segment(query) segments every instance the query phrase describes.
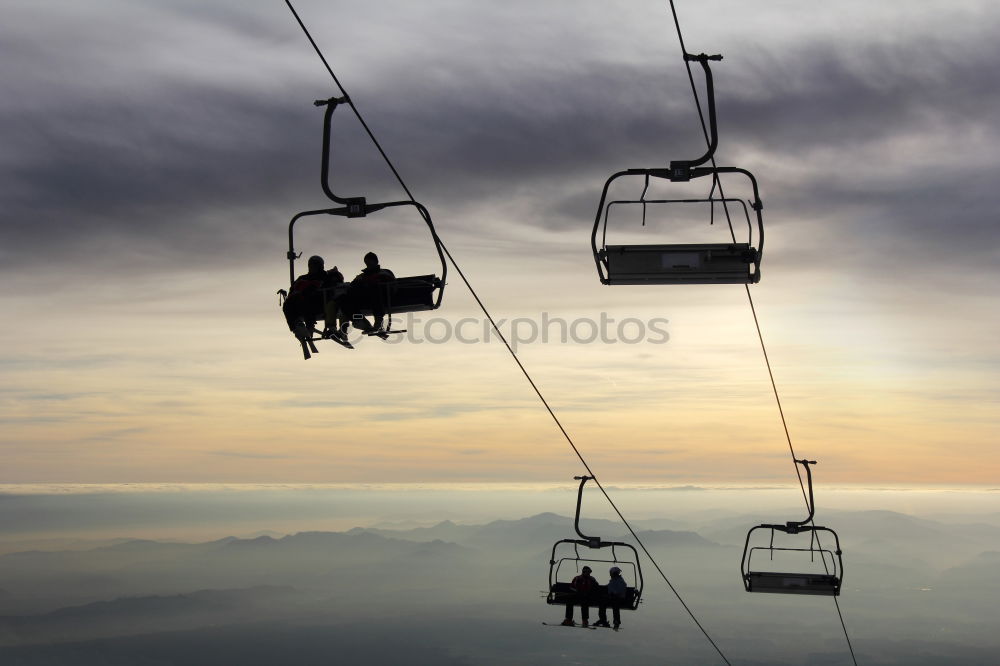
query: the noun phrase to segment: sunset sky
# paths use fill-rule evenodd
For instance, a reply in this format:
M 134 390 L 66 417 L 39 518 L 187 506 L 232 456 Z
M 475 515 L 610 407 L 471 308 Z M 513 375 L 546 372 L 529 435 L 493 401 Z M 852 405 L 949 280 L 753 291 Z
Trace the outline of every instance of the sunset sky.
M 311 103 L 337 91 L 283 2 L 15 2 L 0 25 L 0 302 L 6 315 L 0 331 L 0 483 L 245 482 L 521 482 L 566 480 L 583 469 L 499 342 L 364 342 L 352 353 L 326 343 L 307 363 L 285 326 L 275 292 L 287 284 L 287 222 L 295 212 L 327 206 L 318 183 L 322 114 Z M 678 10 L 689 51 L 724 54 L 714 67 L 720 123 L 719 164 L 750 168 L 760 181 L 767 235 L 761 283 L 751 287 L 797 453 L 818 460 L 817 484 L 994 484 L 998 483 L 1000 211 L 1000 6 L 988 1 L 802 2 L 679 1 Z M 704 146 L 667 2 L 299 2 L 295 5 L 354 100 L 495 317 L 525 322 L 659 318 L 667 335 L 652 343 L 523 341 L 517 352 L 603 482 L 773 484 L 795 479 L 743 286 L 604 287 L 596 277 L 588 241 L 601 187 L 611 173 L 698 155 Z M 371 249 L 398 275 L 438 270 L 425 227 L 403 216 L 351 226 L 341 218 L 319 219 L 305 229 L 298 248 L 354 275 Z M 335 180 L 342 190 L 376 199 L 403 196 L 347 111 L 338 114 Z M 441 308 L 411 325 L 434 338 L 470 316 L 469 336 L 482 338 L 481 313 L 454 272 Z

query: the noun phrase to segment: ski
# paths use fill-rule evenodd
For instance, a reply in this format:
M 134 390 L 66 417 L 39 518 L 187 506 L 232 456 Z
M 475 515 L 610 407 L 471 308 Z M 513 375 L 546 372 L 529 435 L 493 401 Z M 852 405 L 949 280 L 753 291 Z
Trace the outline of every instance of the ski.
M 347 336 L 331 330 L 326 330 L 321 335 L 322 339 L 330 340 L 348 349 L 354 349 L 354 347 L 347 338 Z
M 354 346 L 345 338 L 343 340 L 335 336 L 331 336 L 327 339 L 331 340 L 339 345 L 348 349 L 354 349 Z

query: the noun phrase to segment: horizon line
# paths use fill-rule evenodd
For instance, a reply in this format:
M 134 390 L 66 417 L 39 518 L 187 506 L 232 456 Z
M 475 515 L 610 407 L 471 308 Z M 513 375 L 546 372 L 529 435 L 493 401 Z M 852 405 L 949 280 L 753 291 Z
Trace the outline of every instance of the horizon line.
M 0 482 L 0 495 L 47 495 L 205 492 L 324 491 L 359 491 L 382 492 L 406 491 L 449 492 L 535 492 L 564 491 L 568 488 L 575 488 L 577 484 L 560 481 L 517 482 L 490 481 L 486 482 L 335 482 L 325 483 L 303 482 L 140 482 L 84 483 L 37 482 L 33 483 Z M 642 492 L 776 491 L 799 487 L 796 483 L 723 483 L 679 484 L 640 482 L 606 484 L 606 489 L 624 492 Z M 1000 492 L 994 484 L 919 483 L 859 483 L 823 484 L 822 492 Z

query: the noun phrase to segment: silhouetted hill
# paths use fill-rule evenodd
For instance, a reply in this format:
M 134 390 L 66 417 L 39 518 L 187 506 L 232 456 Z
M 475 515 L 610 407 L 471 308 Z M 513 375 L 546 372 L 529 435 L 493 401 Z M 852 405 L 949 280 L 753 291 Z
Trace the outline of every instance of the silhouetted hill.
M 564 532 L 568 536 L 573 535 L 573 519 L 552 513 L 544 513 L 516 520 L 496 520 L 484 525 L 459 525 L 449 521 L 444 521 L 431 527 L 397 530 L 366 528 L 355 528 L 355 532 L 366 532 L 390 537 L 421 541 L 439 539 L 477 547 L 491 547 L 499 542 L 525 544 L 535 541 L 552 541 Z M 608 521 L 582 520 L 581 524 L 584 529 L 595 531 L 611 529 L 614 525 Z
M 724 547 L 713 541 L 706 539 L 695 532 L 689 531 L 661 530 L 639 531 L 639 536 L 648 547 L 659 546 L 686 548 L 719 548 Z
M 482 525 L 458 525 L 448 520 L 430 527 L 401 530 L 355 528 L 352 533 L 368 532 L 385 536 L 421 541 L 435 539 L 448 540 L 474 548 L 515 550 L 535 553 L 550 546 L 556 541 L 564 538 L 579 539 L 574 529 L 573 517 L 547 512 L 516 520 L 498 520 Z M 690 531 L 650 530 L 639 533 L 642 538 L 653 539 L 657 544 L 684 547 L 713 547 L 719 545 Z M 600 519 L 581 519 L 580 528 L 587 536 L 600 536 L 603 540 L 631 542 L 631 536 L 623 533 L 623 526 L 618 522 Z
M 963 587 L 969 590 L 978 590 L 983 593 L 988 593 L 996 602 L 995 594 L 1000 593 L 1000 586 L 996 582 L 1000 577 L 1000 552 L 994 551 L 989 551 L 980 554 L 972 560 L 961 565 L 947 569 L 939 576 L 937 584 L 952 587 Z
M 115 636 L 198 627 L 206 624 L 229 623 L 259 619 L 262 611 L 269 613 L 276 606 L 285 604 L 299 593 L 291 587 L 261 586 L 240 590 L 202 590 L 185 594 L 162 596 L 128 597 L 59 609 L 48 613 L 30 616 L 0 616 L 0 635 L 5 637 L 4 643 L 60 642 L 84 637 Z
M 85 551 L 70 551 L 59 553 L 17 553 L 0 557 L 0 582 L 14 598 L 34 599 L 25 607 L 34 610 L 115 597 L 170 593 L 206 588 L 243 588 L 262 584 L 335 588 L 352 595 L 368 587 L 366 580 L 379 579 L 379 588 L 408 585 L 446 573 L 462 581 L 474 579 L 475 554 L 465 547 L 442 541 L 416 542 L 363 532 L 304 532 L 275 539 L 267 535 L 251 539 L 228 538 L 204 543 L 188 544 L 136 541 Z
M 88 539 L 72 537 L 60 538 L 32 538 L 9 540 L 0 543 L 0 555 L 8 553 L 34 551 L 46 551 L 50 552 L 72 550 L 88 550 L 108 545 L 129 541 L 130 539 L 121 538 L 113 539 Z
M 7 590 L 0 632 L 0 663 L 137 663 L 166 649 L 162 663 L 286 663 L 418 663 L 420 650 L 409 650 L 426 637 L 427 658 L 459 663 L 504 664 L 516 653 L 519 663 L 548 663 L 570 659 L 587 662 L 663 663 L 663 631 L 671 635 L 671 657 L 682 663 L 706 663 L 700 651 L 687 662 L 676 656 L 677 647 L 694 645 L 686 619 L 676 616 L 677 604 L 644 559 L 645 603 L 625 621 L 627 634 L 613 635 L 540 627 L 539 620 L 558 618 L 563 610 L 544 603 L 551 546 L 556 540 L 576 537 L 571 516 L 543 513 L 520 519 L 465 526 L 447 520 L 430 527 L 399 530 L 306 531 L 278 537 L 269 534 L 196 543 L 131 540 L 82 551 L 18 553 L 0 557 L 0 588 Z M 962 641 L 992 636 L 1000 543 L 990 526 L 924 520 L 891 511 L 833 512 L 825 522 L 841 533 L 846 569 L 844 598 L 862 637 L 892 634 L 921 638 L 939 630 L 946 615 L 950 633 L 935 644 L 939 653 L 961 654 Z M 718 626 L 733 628 L 745 664 L 802 663 L 801 637 L 809 637 L 809 658 L 816 663 L 841 663 L 843 656 L 836 625 L 831 625 L 829 599 L 745 594 L 737 576 L 745 529 L 758 521 L 735 516 L 710 521 L 722 533 L 734 535 L 731 542 L 721 544 L 697 530 L 645 529 L 639 533 L 667 574 L 681 586 L 687 599 Z M 629 541 L 620 523 L 586 519 L 581 530 L 609 541 Z M 955 542 L 972 553 L 942 573 L 922 560 L 952 556 Z M 243 649 L 268 635 L 258 652 Z M 870 655 L 879 641 L 859 642 Z M 608 563 L 594 571 L 606 577 Z M 78 641 L 71 644 L 42 646 L 57 641 Z M 222 637 L 246 643 L 229 646 Z

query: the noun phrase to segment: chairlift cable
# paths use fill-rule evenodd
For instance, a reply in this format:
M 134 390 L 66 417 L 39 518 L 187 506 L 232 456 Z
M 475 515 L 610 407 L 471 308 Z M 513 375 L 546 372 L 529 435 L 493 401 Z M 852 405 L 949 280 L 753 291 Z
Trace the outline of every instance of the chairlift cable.
M 748 299 L 766 365 L 787 441 L 794 461 L 795 454 L 776 385 L 754 304 L 747 285 Z M 853 647 L 839 603 L 837 596 L 833 596 L 835 606 L 849 650 L 853 663 L 857 666 L 857 659 Z M 829 573 L 825 557 L 821 557 L 825 572 Z M 818 534 L 812 533 L 816 538 L 818 547 L 822 547 Z M 801 475 L 796 464 L 796 472 L 801 483 Z M 810 518 L 810 523 L 815 526 L 814 520 Z M 805 504 L 809 505 L 807 500 Z
M 800 487 L 807 509 L 809 504 L 801 474 L 795 461 L 797 458 L 777 387 L 749 285 L 744 285 L 762 352 L 786 439 Z M 685 58 L 685 64 L 700 122 L 706 142 L 710 142 L 708 131 L 696 86 L 689 62 Z M 835 595 L 833 599 L 853 663 L 857 666 L 857 660 L 849 634 L 839 605 L 839 601 Z M 687 52 L 674 0 L 668 0 L 683 58 Z M 735 243 L 735 236 L 729 211 L 722 185 L 716 174 L 713 184 L 713 189 L 717 184 L 731 234 Z M 829 572 L 825 559 L 821 557 L 825 571 Z M 717 167 L 714 154 L 711 159 L 713 168 Z M 820 547 L 819 537 L 813 532 Z
M 598 479 L 571 437 L 562 424 L 526 368 L 510 345 L 470 282 L 444 243 L 437 238 L 444 252 L 483 313 L 540 400 L 562 434 L 607 501 L 693 621 L 727 666 L 731 666 L 731 663 L 692 611 L 640 538 L 633 527 L 624 516 Z M 293 6 L 291 0 L 284 0 L 337 86 L 347 99 L 347 101 L 386 163 L 407 195 L 411 200 L 415 201 L 413 195 L 366 123 Z
M 793 461 L 796 457 L 776 386 L 766 350 L 763 345 L 763 340 L 758 323 L 757 330 L 760 338 L 765 360 L 778 406 L 780 416 Z M 685 67 L 688 75 L 697 112 L 706 142 L 710 142 L 708 130 L 691 68 L 690 62 L 685 59 Z M 718 188 L 723 207 L 733 242 L 736 241 L 735 234 L 721 181 L 717 173 L 713 179 L 712 189 Z M 669 0 L 671 10 L 681 49 L 682 55 L 687 53 L 677 13 L 673 0 Z M 807 502 L 805 487 L 797 464 L 793 464 L 803 497 Z M 746 284 L 746 291 L 756 325 L 757 319 L 749 286 Z M 712 167 L 717 168 L 714 153 L 711 158 Z
M 412 194 L 394 165 L 363 118 L 350 95 L 346 91 L 293 6 L 290 0 L 285 0 L 288 7 L 335 83 L 364 129 L 374 145 L 411 201 L 416 201 Z
M 521 361 L 500 330 L 489 312 L 448 250 L 442 244 L 445 252 L 482 311 L 516 363 L 560 431 L 582 464 L 614 511 L 688 614 L 724 662 L 730 666 L 730 662 L 694 614 L 626 518 L 597 478 L 590 466 Z

